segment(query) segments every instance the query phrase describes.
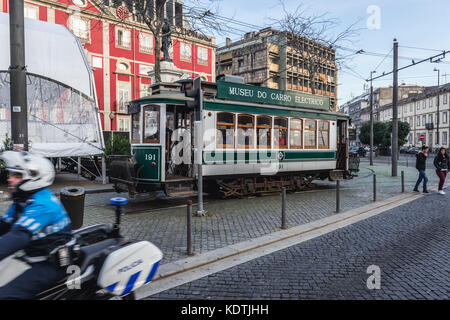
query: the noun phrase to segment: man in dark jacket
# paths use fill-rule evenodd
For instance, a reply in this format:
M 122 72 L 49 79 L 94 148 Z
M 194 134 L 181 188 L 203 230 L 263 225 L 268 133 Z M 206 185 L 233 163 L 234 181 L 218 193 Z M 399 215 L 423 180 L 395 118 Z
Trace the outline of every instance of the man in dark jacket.
M 426 168 L 426 161 L 428 154 L 428 152 L 429 148 L 425 146 L 422 146 L 422 151 L 417 154 L 416 157 L 416 168 L 419 172 L 419 176 L 414 189 L 412 191 L 419 192 L 418 188 L 423 179 L 423 193 L 429 193 L 427 190 L 427 185 L 428 179 L 425 172 Z

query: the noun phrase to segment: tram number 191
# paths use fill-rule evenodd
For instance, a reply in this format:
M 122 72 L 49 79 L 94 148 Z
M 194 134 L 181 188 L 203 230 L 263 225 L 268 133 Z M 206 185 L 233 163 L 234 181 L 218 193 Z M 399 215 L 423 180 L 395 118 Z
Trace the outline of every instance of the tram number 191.
M 151 160 L 149 161 L 156 160 L 156 155 L 152 154 L 145 154 L 145 160 Z

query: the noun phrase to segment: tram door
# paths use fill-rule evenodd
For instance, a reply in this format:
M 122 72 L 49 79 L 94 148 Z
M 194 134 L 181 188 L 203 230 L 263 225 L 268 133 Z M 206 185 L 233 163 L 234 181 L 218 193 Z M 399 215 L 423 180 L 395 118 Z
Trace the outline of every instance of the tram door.
M 337 120 L 337 131 L 338 129 L 337 136 L 337 158 L 336 169 L 341 170 L 347 170 L 348 168 L 347 163 L 348 155 L 348 138 L 347 121 L 345 120 Z
M 165 148 L 166 160 L 166 180 L 172 180 L 191 176 L 191 150 L 193 141 L 192 141 L 191 137 L 193 122 L 193 112 L 186 109 L 186 106 L 174 105 L 167 105 L 166 110 L 166 144 Z

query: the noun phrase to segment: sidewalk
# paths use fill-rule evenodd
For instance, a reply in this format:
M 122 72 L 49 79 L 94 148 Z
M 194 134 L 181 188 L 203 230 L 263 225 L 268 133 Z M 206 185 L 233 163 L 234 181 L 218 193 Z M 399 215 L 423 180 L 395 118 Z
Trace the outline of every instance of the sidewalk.
M 94 181 L 92 181 L 77 175 L 78 174 L 67 173 L 57 173 L 53 184 L 49 189 L 56 195 L 58 195 L 62 189 L 68 186 L 76 186 L 84 188 L 86 194 L 97 193 L 110 192 L 114 192 L 113 185 L 109 183 L 105 184 L 102 184 L 101 178 L 98 178 Z M 0 193 L 4 194 L 8 192 L 7 184 L 3 182 L 0 186 Z

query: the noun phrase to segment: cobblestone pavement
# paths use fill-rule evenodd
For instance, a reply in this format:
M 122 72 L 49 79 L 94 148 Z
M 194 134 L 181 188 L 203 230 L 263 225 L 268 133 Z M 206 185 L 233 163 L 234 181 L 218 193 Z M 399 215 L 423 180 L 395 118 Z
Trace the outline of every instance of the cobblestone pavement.
M 241 199 L 217 200 L 211 199 L 207 200 L 204 206 L 208 216 L 200 218 L 193 218 L 193 248 L 195 253 L 202 253 L 265 235 L 280 230 L 281 220 L 281 196 L 277 195 Z M 150 241 L 160 248 L 164 254 L 163 263 L 171 262 L 186 257 L 186 206 L 182 206 L 148 210 L 124 215 L 122 221 L 122 233 L 132 239 L 141 239 Z M 391 177 L 391 168 L 385 165 L 376 165 L 369 168 L 369 164 L 362 164 L 359 176 L 349 181 L 341 182 L 341 211 L 357 208 L 372 202 L 372 169 L 377 173 L 377 200 L 383 200 L 401 192 L 400 177 Z M 303 224 L 333 215 L 336 207 L 335 183 L 327 181 L 319 181 L 317 190 L 287 194 L 287 226 L 294 226 Z M 87 226 L 100 223 L 113 223 L 114 219 L 113 208 L 108 205 L 109 199 L 115 196 L 126 196 L 126 194 L 111 193 L 86 194 L 84 222 L 83 226 Z M 413 168 L 399 167 L 399 172 L 405 170 L 406 190 L 412 190 L 417 177 L 417 170 Z M 429 169 L 430 185 L 437 185 L 437 176 Z M 0 212 L 5 212 L 10 202 L 0 202 Z M 172 201 L 162 200 L 160 202 L 169 206 Z M 177 204 L 187 202 L 178 199 Z
M 189 283 L 149 297 L 149 299 L 313 299 L 395 299 L 450 299 L 450 258 L 449 254 L 450 232 L 450 218 L 448 210 L 450 203 L 450 193 L 444 196 L 432 194 L 357 223 L 305 242 Z M 368 272 L 368 267 L 374 265 L 380 268 L 380 289 L 369 289 L 367 284 L 374 271 Z

